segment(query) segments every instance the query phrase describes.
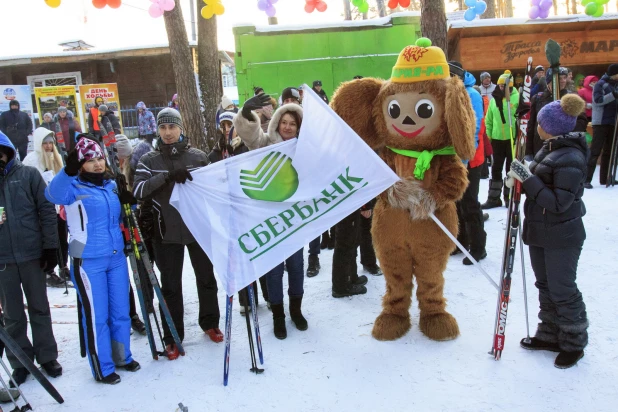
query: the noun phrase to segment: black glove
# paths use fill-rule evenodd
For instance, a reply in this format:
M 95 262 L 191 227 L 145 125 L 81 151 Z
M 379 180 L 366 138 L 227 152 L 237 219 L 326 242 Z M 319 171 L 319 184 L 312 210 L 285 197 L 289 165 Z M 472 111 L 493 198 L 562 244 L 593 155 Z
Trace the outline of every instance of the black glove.
M 50 271 L 54 269 L 58 264 L 57 249 L 44 249 L 42 255 L 40 259 L 40 267 L 45 271 Z
M 72 149 L 65 157 L 65 171 L 67 175 L 72 176 L 76 176 L 82 166 L 86 160 L 84 159 L 80 161 L 78 158 L 78 154 L 76 150 Z
M 253 121 L 254 119 L 251 114 L 251 111 L 259 109 L 270 104 L 270 96 L 266 94 L 260 94 L 262 95 L 255 96 L 247 100 L 244 105 L 241 112 L 243 117 L 244 117 L 248 120 Z
M 130 191 L 126 190 L 124 190 L 119 194 L 119 198 L 120 202 L 122 205 L 126 204 L 133 205 L 137 204 L 137 200 L 136 199 Z
M 187 182 L 186 181 L 188 178 L 191 182 L 193 179 L 190 173 L 187 169 L 175 169 L 168 173 L 168 182 L 174 182 L 183 184 Z

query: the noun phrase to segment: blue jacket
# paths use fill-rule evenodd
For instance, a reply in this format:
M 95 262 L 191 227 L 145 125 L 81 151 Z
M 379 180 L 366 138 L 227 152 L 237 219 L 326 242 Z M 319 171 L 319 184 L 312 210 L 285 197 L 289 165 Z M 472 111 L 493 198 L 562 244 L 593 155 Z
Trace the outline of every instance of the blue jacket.
M 151 135 L 157 135 L 157 128 L 155 119 L 154 115 L 146 106 L 143 102 L 138 102 L 135 109 L 143 109 L 143 113 L 138 113 L 138 132 L 140 136 Z
M 484 116 L 484 108 L 482 98 L 480 94 L 472 87 L 475 85 L 476 81 L 475 77 L 470 73 L 466 71 L 465 74 L 464 84 L 468 93 L 470 97 L 475 115 L 476 126 L 475 133 L 475 147 L 478 147 L 479 141 L 479 134 L 482 120 Z
M 617 105 L 616 98 L 613 93 L 618 91 L 618 82 L 612 79 L 606 74 L 595 84 L 593 91 L 592 125 L 614 125 L 616 120 L 616 115 Z
M 93 258 L 104 257 L 123 252 L 124 246 L 124 239 L 120 228 L 121 218 L 121 205 L 117 194 L 116 183 L 112 180 L 105 180 L 103 186 L 97 186 L 66 174 L 63 168 L 54 178 L 45 191 L 46 198 L 54 204 L 66 206 L 67 222 L 70 234 L 69 249 L 70 256 L 74 258 Z

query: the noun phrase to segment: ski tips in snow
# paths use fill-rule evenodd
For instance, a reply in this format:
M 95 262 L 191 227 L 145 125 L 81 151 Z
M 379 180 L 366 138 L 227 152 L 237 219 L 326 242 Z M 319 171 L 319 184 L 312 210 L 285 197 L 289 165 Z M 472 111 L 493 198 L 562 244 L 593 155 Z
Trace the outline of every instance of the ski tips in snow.
M 546 43 L 545 47 L 545 51 L 546 57 L 549 63 L 551 68 L 558 68 L 560 64 L 561 50 L 561 46 L 557 42 L 550 38 Z

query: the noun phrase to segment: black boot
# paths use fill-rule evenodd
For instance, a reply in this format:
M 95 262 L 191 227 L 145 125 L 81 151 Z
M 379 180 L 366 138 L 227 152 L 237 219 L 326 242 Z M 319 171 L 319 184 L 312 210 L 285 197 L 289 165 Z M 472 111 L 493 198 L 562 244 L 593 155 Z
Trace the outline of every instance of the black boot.
M 62 367 L 56 360 L 52 360 L 41 365 L 46 372 L 50 377 L 58 377 L 62 375 Z
M 99 381 L 105 384 L 114 385 L 120 383 L 121 379 L 120 376 L 114 372 L 109 375 L 106 376 L 102 379 Z
M 363 265 L 363 268 L 364 270 L 372 275 L 377 276 L 382 276 L 383 274 L 380 268 L 377 264 L 374 264 L 370 265 Z
M 140 334 L 145 335 L 146 335 L 146 327 L 144 323 L 141 320 L 138 315 L 134 315 L 131 319 L 131 325 L 132 329 Z
M 527 338 L 522 339 L 520 342 L 520 346 L 525 349 L 530 350 L 536 350 L 534 351 L 544 350 L 554 352 L 559 352 L 560 350 L 558 346 L 557 342 L 546 342 L 541 340 L 536 337 L 530 338 L 530 342 L 526 342 Z
M 556 368 L 565 369 L 569 368 L 577 364 L 577 362 L 584 356 L 584 352 L 585 351 L 581 350 L 571 352 L 561 351 L 556 358 L 554 364 Z
M 487 201 L 483 204 L 481 206 L 482 209 L 489 209 L 502 206 L 502 203 L 500 197 L 502 189 L 503 184 L 502 180 L 491 180 L 488 193 L 488 197 Z
M 308 266 L 307 271 L 306 273 L 307 277 L 313 277 L 319 274 L 320 267 L 319 256 L 315 254 L 310 254 L 308 260 Z
M 24 383 L 30 373 L 27 369 L 22 367 L 18 367 L 13 370 L 12 375 L 13 379 L 17 385 L 18 386 L 19 386 Z M 12 381 L 11 380 L 10 387 L 15 387 Z
M 290 316 L 292 320 L 296 326 L 298 330 L 304 331 L 308 329 L 308 324 L 302 313 L 301 308 L 302 300 L 302 296 L 300 297 L 290 297 L 289 309 L 290 311 Z
M 137 361 L 133 360 L 131 362 L 121 367 L 127 371 L 131 372 L 135 372 L 141 369 L 141 367 L 139 363 Z
M 274 334 L 276 338 L 283 340 L 287 338 L 287 333 L 285 321 L 285 316 L 283 303 L 278 304 L 271 304 L 271 307 L 273 315 Z
M 367 284 L 368 280 L 367 276 L 363 275 L 360 276 L 356 275 L 356 276 L 350 278 L 351 283 L 355 285 L 363 286 Z
M 366 294 L 367 290 L 365 286 L 352 284 L 348 284 L 344 287 L 339 289 L 333 288 L 332 291 L 332 296 L 335 298 L 347 297 L 355 295 Z
M 487 257 L 487 254 L 485 250 L 481 251 L 483 252 L 472 252 L 471 250 L 470 254 L 477 262 Z M 462 262 L 465 265 L 473 265 L 473 262 L 467 257 L 465 257 Z

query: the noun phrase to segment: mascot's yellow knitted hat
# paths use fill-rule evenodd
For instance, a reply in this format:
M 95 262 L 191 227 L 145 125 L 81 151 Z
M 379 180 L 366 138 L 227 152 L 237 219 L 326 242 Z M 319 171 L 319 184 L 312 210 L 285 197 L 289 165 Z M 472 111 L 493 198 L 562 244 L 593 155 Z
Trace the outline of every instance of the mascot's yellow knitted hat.
M 397 62 L 392 71 L 391 82 L 398 83 L 410 83 L 431 80 L 449 78 L 450 74 L 449 68 L 444 53 L 440 48 L 431 46 L 431 41 L 426 38 L 419 38 L 413 46 L 407 46 L 399 55 Z
M 503 84 L 505 84 L 506 81 L 510 76 L 509 87 L 513 87 L 514 81 L 512 76 L 510 70 L 505 70 L 504 74 L 502 74 L 499 78 L 497 82 L 498 85 Z

